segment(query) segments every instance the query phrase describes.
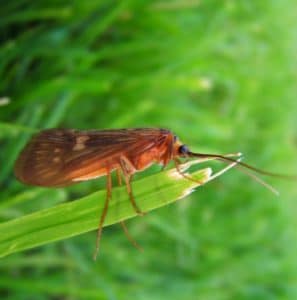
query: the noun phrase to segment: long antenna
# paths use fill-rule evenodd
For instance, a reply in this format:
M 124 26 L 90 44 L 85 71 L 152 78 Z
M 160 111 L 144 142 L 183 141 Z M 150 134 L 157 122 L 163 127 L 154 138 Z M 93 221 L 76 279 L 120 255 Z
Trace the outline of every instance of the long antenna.
M 257 176 L 249 171 L 250 170 L 263 175 L 280 178 L 282 179 L 297 180 L 297 176 L 286 175 L 269 172 L 259 169 L 248 164 L 242 162 L 237 159 L 237 160 L 230 158 L 231 155 L 221 155 L 211 154 L 195 153 L 188 151 L 187 155 L 191 157 L 204 158 L 213 158 L 229 164 L 235 164 L 235 167 L 239 168 L 242 172 L 246 174 L 254 180 L 256 181 L 272 192 L 277 195 L 279 195 L 278 191 L 273 187 Z
M 190 157 L 205 158 L 213 158 L 226 162 L 232 162 L 232 163 L 236 162 L 237 164 L 237 166 L 241 166 L 263 175 L 268 176 L 280 178 L 290 180 L 297 180 L 297 176 L 293 175 L 279 174 L 271 172 L 266 171 L 255 167 L 248 164 L 244 163 L 223 155 L 211 154 L 206 154 L 189 152 L 186 154 L 190 156 Z

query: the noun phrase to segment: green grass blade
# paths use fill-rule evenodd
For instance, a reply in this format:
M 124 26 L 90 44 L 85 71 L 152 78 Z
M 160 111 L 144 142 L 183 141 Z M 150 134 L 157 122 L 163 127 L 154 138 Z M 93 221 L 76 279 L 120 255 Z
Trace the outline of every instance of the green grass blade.
M 101 190 L 78 200 L 68 203 L 58 205 L 52 208 L 43 210 L 0 224 L 0 257 L 5 256 L 9 254 L 38 246 L 44 244 L 74 236 L 97 228 L 99 218 L 103 209 L 106 190 Z M 149 211 L 173 202 L 184 197 L 193 191 L 194 188 L 200 185 L 199 183 L 186 179 L 178 174 L 174 168 L 133 182 L 133 191 L 138 204 L 142 211 L 148 212 Z M 137 216 L 129 200 L 125 186 L 120 187 L 115 187 L 112 192 L 113 199 L 110 204 L 104 226 L 110 225 L 129 218 Z M 190 174 L 201 183 L 205 183 L 210 180 L 211 169 L 207 168 Z

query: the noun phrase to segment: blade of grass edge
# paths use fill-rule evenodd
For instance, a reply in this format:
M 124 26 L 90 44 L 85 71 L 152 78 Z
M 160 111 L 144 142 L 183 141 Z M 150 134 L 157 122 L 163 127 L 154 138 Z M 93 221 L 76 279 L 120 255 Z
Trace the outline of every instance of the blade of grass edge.
M 43 210 L 0 224 L 0 257 L 16 252 L 31 248 L 55 241 L 63 239 L 97 229 L 99 218 L 103 209 L 105 197 L 105 190 L 101 190 L 79 199 L 68 203 L 61 204 L 51 208 Z M 196 187 L 207 182 L 212 179 L 210 168 L 203 169 L 189 174 L 199 182 L 190 181 L 178 174 L 174 168 L 133 182 L 133 189 L 135 198 L 142 211 L 149 211 L 176 201 L 190 194 Z M 112 198 L 104 226 L 107 226 L 137 216 L 131 204 L 125 187 L 113 187 Z M 191 166 L 187 163 L 187 167 Z

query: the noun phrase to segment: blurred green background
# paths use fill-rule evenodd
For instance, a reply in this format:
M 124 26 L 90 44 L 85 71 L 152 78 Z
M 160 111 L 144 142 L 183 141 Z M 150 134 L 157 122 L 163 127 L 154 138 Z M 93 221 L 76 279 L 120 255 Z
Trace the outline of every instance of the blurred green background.
M 224 153 L 240 151 L 245 154 L 245 161 L 262 168 L 283 173 L 296 173 L 297 167 L 297 103 L 296 99 L 297 57 L 297 2 L 292 0 L 276 1 L 204 1 L 200 0 L 152 1 L 137 0 L 123 1 L 43 1 L 14 0 L 1 4 L 0 21 L 0 160 L 0 219 L 6 221 L 66 201 L 78 198 L 104 187 L 104 179 L 82 183 L 66 189 L 41 190 L 21 185 L 14 177 L 12 171 L 14 160 L 33 130 L 54 127 L 89 128 L 162 127 L 170 129 L 194 150 L 201 152 Z M 296 182 L 286 182 L 272 178 L 267 180 L 281 192 L 280 198 L 275 196 L 240 172 L 233 170 L 206 185 L 184 200 L 128 222 L 130 232 L 145 250 L 142 254 L 133 248 L 117 225 L 104 229 L 100 258 L 94 263 L 92 258 L 95 236 L 94 232 L 2 258 L 0 264 L 0 299 L 253 299 L 297 299 Z M 160 171 L 159 166 L 137 176 Z

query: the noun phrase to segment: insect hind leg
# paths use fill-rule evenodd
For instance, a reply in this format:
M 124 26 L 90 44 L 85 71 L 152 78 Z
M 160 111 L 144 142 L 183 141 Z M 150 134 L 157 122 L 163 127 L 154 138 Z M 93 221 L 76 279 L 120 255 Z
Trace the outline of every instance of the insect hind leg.
M 127 190 L 130 200 L 131 203 L 136 213 L 141 216 L 145 215 L 145 212 L 142 212 L 138 206 L 136 202 L 133 194 L 131 185 L 132 175 L 135 171 L 135 169 L 131 162 L 125 157 L 121 157 L 120 162 L 120 166 L 124 176 L 124 178 L 126 185 Z
M 104 206 L 102 213 L 100 217 L 97 231 L 96 244 L 94 253 L 93 257 L 95 261 L 97 257 L 99 252 L 103 226 L 108 211 L 109 203 L 112 193 L 112 180 L 110 170 L 108 170 L 106 180 L 106 198 Z
M 127 227 L 123 219 L 121 222 L 120 220 L 120 224 L 127 238 L 130 242 L 137 250 L 142 251 L 143 251 L 143 249 L 130 234 Z M 121 170 L 119 167 L 117 170 L 116 168 L 116 172 L 119 186 L 121 186 L 122 185 Z

